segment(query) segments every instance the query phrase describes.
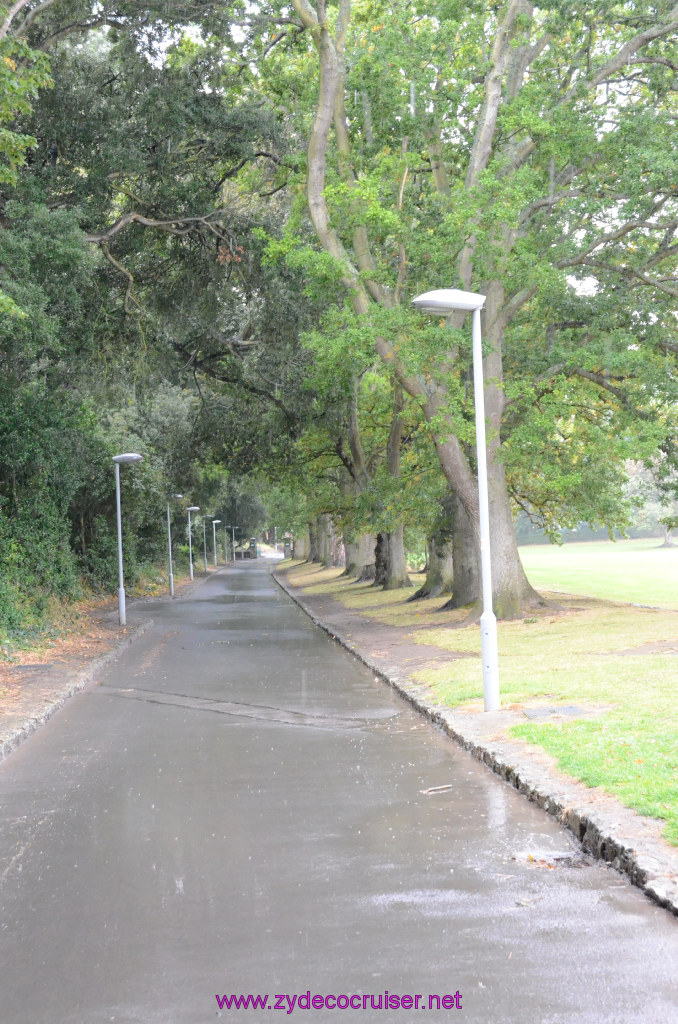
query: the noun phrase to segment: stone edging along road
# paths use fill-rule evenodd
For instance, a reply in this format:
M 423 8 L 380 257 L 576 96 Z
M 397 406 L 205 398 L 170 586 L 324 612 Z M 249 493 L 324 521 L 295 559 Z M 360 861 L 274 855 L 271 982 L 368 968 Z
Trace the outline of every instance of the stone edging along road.
M 398 664 L 388 664 L 374 657 L 332 623 L 332 613 L 327 611 L 328 598 L 323 598 L 322 616 L 298 594 L 297 589 L 284 578 L 284 572 L 272 572 L 273 578 L 314 622 L 392 687 L 416 709 L 512 786 L 557 819 L 571 831 L 589 853 L 625 874 L 653 900 L 678 917 L 678 852 L 659 837 L 660 826 L 656 821 L 640 816 L 611 797 L 588 788 L 560 774 L 548 756 L 497 733 L 521 718 L 512 711 L 469 714 L 431 703 L 426 696 L 426 688 L 414 682 Z M 357 621 L 366 619 L 354 612 Z

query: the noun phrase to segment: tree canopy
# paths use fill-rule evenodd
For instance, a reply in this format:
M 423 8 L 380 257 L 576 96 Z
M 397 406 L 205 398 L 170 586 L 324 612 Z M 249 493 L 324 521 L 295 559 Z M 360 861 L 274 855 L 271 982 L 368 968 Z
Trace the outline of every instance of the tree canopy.
M 404 542 L 422 553 L 427 539 L 447 529 L 455 552 L 454 601 L 464 605 L 479 598 L 478 519 L 470 337 L 462 315 L 432 323 L 411 309 L 411 298 L 434 287 L 459 287 L 484 294 L 483 333 L 495 596 L 500 614 L 516 614 L 537 600 L 520 567 L 512 520 L 519 509 L 553 536 L 581 521 L 623 529 L 627 521 L 629 460 L 655 467 L 669 493 L 675 481 L 677 182 L 675 145 L 678 7 L 667 3 L 478 3 L 359 0 L 224 5 L 210 1 L 17 0 L 0 8 L 0 442 L 0 615 L 6 629 L 27 616 L 21 592 L 76 594 L 81 573 L 108 586 L 115 574 L 110 458 L 118 446 L 142 448 L 147 460 L 124 480 L 129 492 L 130 569 L 161 556 L 163 502 L 178 489 L 209 511 L 235 517 L 247 494 L 265 494 L 279 527 L 298 530 L 317 515 L 329 516 L 348 544 L 380 534 L 395 559 Z M 247 530 L 264 525 L 267 513 L 253 502 Z

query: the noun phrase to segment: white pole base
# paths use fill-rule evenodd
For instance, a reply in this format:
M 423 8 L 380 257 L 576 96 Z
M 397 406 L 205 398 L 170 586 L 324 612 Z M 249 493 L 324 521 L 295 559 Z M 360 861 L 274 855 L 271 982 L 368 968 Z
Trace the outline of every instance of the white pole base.
M 174 578 L 172 573 L 170 573 L 169 578 L 169 584 L 170 596 L 174 598 Z
M 496 618 L 493 612 L 487 611 L 482 614 L 480 619 L 483 678 L 484 708 L 485 712 L 500 710 L 497 631 Z
M 119 614 L 119 622 L 121 626 L 126 626 L 126 611 L 125 592 L 124 587 L 120 587 L 118 592 Z

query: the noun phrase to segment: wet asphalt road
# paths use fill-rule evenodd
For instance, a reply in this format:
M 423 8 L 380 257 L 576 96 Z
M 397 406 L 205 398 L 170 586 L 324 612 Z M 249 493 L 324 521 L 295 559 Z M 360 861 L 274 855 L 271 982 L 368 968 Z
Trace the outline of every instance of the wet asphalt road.
M 4 1024 L 203 1024 L 210 1021 L 416 1022 L 665 1024 L 678 1021 L 678 923 L 610 869 L 581 863 L 570 835 L 431 727 L 321 631 L 281 592 L 260 561 L 209 578 L 190 599 L 133 609 L 131 617 L 152 616 L 156 625 L 0 766 L 0 1021 Z M 345 996 L 335 1008 L 275 1008 L 278 996 Z M 269 995 L 269 1009 L 220 1010 L 215 995 Z M 383 1008 L 385 990 L 392 996 L 420 996 L 419 1009 Z M 429 1009 L 429 996 L 447 996 L 454 1008 Z M 421 790 L 450 785 L 443 793 L 424 795 Z

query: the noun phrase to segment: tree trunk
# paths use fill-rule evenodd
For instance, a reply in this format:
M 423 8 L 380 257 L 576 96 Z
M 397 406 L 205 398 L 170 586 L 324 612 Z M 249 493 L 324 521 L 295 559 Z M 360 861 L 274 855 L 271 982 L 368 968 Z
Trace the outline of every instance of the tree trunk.
M 384 566 L 380 583 L 386 591 L 412 586 L 407 571 L 404 541 L 404 528 L 401 521 L 394 528 L 383 535 L 384 551 Z M 393 414 L 387 447 L 387 463 L 389 472 L 394 479 L 399 479 L 401 470 L 400 461 L 402 440 L 404 427 L 403 416 L 405 405 L 404 393 L 400 384 L 395 382 L 393 386 Z
M 331 517 L 327 514 L 323 514 L 318 517 L 318 540 L 319 556 L 318 560 L 326 566 L 331 565 Z
M 356 541 L 357 556 L 352 572 L 349 574 L 356 576 L 356 582 L 370 582 L 374 580 L 375 576 L 375 538 L 373 534 L 364 534 Z
M 338 567 L 344 564 L 344 557 L 343 544 L 341 539 L 336 532 L 332 518 L 330 514 L 323 514 L 320 518 L 320 559 L 326 567 Z
M 381 531 L 377 534 L 375 548 L 375 569 L 373 585 L 377 587 L 383 587 L 387 578 L 388 544 L 387 536 L 385 532 Z
M 500 451 L 502 419 L 505 407 L 505 396 L 503 388 L 502 351 L 505 326 L 503 318 L 504 292 L 500 281 L 493 280 L 487 283 L 483 337 L 489 351 L 483 360 L 484 402 L 487 436 L 486 440 L 493 608 L 497 618 L 511 618 L 520 615 L 522 611 L 545 603 L 530 585 L 519 558 L 506 479 Z M 475 603 L 480 608 L 482 597 L 479 503 L 477 478 L 472 472 L 459 441 L 453 434 L 436 437 L 436 447 L 445 476 L 463 508 L 463 516 L 455 506 L 454 535 L 454 561 L 455 581 L 452 607 L 461 607 Z M 428 403 L 427 418 L 438 411 L 438 404 Z
M 309 541 L 307 561 L 312 563 L 321 561 L 320 554 L 319 539 L 319 526 L 317 518 L 309 521 Z
M 453 513 L 452 504 L 455 499 L 452 492 L 448 491 L 441 503 L 439 522 L 427 545 L 427 556 L 426 579 L 421 587 L 407 600 L 411 601 L 453 593 L 454 568 L 453 551 Z
M 498 620 L 520 617 L 526 609 L 545 606 L 546 602 L 534 589 L 527 579 L 519 555 L 512 513 L 503 464 L 497 462 L 492 467 L 489 476 L 490 525 L 493 608 Z
M 373 574 L 372 567 L 374 563 L 374 552 L 375 540 L 373 534 L 363 536 L 352 535 L 350 541 L 345 534 L 344 540 L 345 556 L 345 575 L 349 577 L 360 577 L 367 568 L 367 578 L 372 578 Z
M 518 618 L 526 609 L 542 606 L 546 603 L 532 587 L 527 579 L 519 557 L 510 503 L 503 466 L 497 461 L 488 462 L 488 486 L 490 513 L 490 546 L 493 610 L 498 619 Z M 469 515 L 466 502 L 456 501 L 453 527 L 454 561 L 454 579 L 453 598 L 444 607 L 457 608 L 475 604 L 480 610 L 482 599 L 482 583 L 478 508 L 476 495 L 475 508 L 471 505 L 473 515 Z
M 397 530 L 386 533 L 387 545 L 387 559 L 386 578 L 383 586 L 385 590 L 392 590 L 413 587 L 407 571 L 406 556 L 404 542 L 404 528 L 401 523 Z
M 483 363 L 484 392 L 487 428 L 488 495 L 490 515 L 490 538 L 493 608 L 497 618 L 515 618 L 525 609 L 545 604 L 527 580 L 518 552 L 511 505 L 501 453 L 501 427 L 506 404 L 506 397 L 503 385 L 503 349 L 505 329 L 504 311 L 505 303 L 504 287 L 500 279 L 488 282 L 485 319 L 488 351 Z M 478 541 L 477 560 L 480 568 L 480 545 Z
M 476 536 L 470 520 L 460 500 L 452 493 L 450 505 L 454 581 L 452 591 L 452 596 L 445 604 L 441 610 L 458 608 L 474 605 L 480 605 L 482 590 L 482 582 Z
M 304 559 L 308 560 L 309 548 L 309 535 L 306 533 L 294 538 L 292 548 L 292 557 L 295 559 Z
M 351 577 L 357 575 L 357 562 L 359 550 L 358 545 L 354 539 L 349 539 L 350 534 L 344 533 L 345 564 L 344 576 Z
M 378 533 L 375 549 L 375 572 L 374 585 L 389 590 L 411 587 L 412 584 L 407 572 L 404 542 L 404 531 L 402 524 L 396 531 L 390 532 L 382 531 Z

